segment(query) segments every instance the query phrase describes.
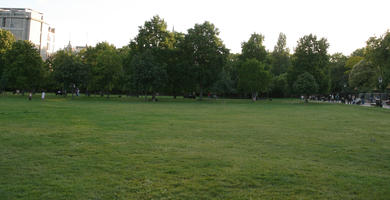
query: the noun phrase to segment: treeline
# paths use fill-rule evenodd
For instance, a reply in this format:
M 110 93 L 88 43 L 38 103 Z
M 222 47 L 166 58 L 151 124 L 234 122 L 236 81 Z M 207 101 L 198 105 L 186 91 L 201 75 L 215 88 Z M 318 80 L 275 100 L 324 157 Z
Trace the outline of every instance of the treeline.
M 296 49 L 292 55 L 286 45 L 286 35 L 280 33 L 277 43 L 272 52 L 267 51 L 263 43 L 264 35 L 253 33 L 247 41 L 243 42 L 241 54 L 231 54 L 219 37 L 219 30 L 211 23 L 206 21 L 189 29 L 186 34 L 167 30 L 167 23 L 157 15 L 149 21 L 139 28 L 138 34 L 128 45 L 118 49 L 106 42 L 102 42 L 76 53 L 70 49 L 60 50 L 46 60 L 42 60 L 33 44 L 27 41 L 15 41 L 11 33 L 0 29 L 0 89 L 10 91 L 20 90 L 25 91 L 54 91 L 61 90 L 67 93 L 75 93 L 78 89 L 87 94 L 97 94 L 108 96 L 113 93 L 120 94 L 150 96 L 154 99 L 157 94 L 171 95 L 175 97 L 181 95 L 202 97 L 207 94 L 229 97 L 251 98 L 255 101 L 259 96 L 270 97 L 287 97 L 295 95 L 330 94 L 341 94 L 371 91 L 375 90 L 384 91 L 389 84 L 390 78 L 390 33 L 386 32 L 383 36 L 369 38 L 366 47 L 358 49 L 348 56 L 339 53 L 328 55 L 329 44 L 325 38 L 318 38 L 312 34 L 304 36 L 298 40 Z

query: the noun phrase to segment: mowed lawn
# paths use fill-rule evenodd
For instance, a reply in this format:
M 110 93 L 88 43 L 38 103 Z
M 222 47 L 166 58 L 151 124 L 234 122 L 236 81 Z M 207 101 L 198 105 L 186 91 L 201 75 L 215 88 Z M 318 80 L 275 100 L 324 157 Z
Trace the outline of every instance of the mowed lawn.
M 43 103 L 37 95 L 32 101 L 28 101 L 26 96 L 0 96 L 0 199 L 279 199 L 390 199 L 390 110 L 355 106 L 320 103 L 303 104 L 298 100 L 264 100 L 254 103 L 248 100 L 208 100 L 203 101 L 163 98 L 158 102 L 143 102 L 134 98 L 119 98 L 79 97 L 74 99 L 50 96 Z

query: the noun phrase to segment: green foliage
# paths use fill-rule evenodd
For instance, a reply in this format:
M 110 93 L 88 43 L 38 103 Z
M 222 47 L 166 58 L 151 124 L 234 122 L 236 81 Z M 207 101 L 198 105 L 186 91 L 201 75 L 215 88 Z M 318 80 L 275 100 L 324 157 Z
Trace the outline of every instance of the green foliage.
M 219 30 L 211 23 L 206 21 L 202 24 L 197 24 L 185 34 L 167 30 L 167 24 L 163 19 L 156 15 L 139 27 L 138 35 L 125 47 L 118 49 L 106 42 L 99 43 L 94 47 L 89 47 L 78 54 L 59 52 L 57 57 L 47 59 L 44 66 L 41 85 L 52 90 L 61 87 L 67 91 L 73 84 L 89 92 L 112 93 L 120 93 L 124 92 L 128 94 L 151 93 L 158 93 L 176 96 L 180 94 L 199 92 L 202 98 L 204 91 L 215 92 L 222 95 L 242 96 L 239 85 L 239 71 L 244 62 L 251 59 L 255 59 L 262 63 L 263 71 L 268 71 L 274 76 L 267 89 L 271 95 L 280 97 L 290 95 L 294 89 L 293 87 L 298 77 L 306 72 L 313 76 L 318 86 L 318 93 L 322 94 L 333 93 L 342 93 L 352 89 L 347 85 L 350 72 L 355 65 L 364 58 L 376 68 L 375 78 L 384 81 L 380 85 L 377 81 L 376 87 L 382 90 L 390 86 L 390 31 L 379 37 L 372 37 L 367 42 L 367 46 L 356 50 L 347 58 L 341 54 L 327 55 L 329 44 L 325 38 L 318 38 L 312 34 L 304 36 L 298 40 L 294 54 L 290 55 L 289 50 L 286 46 L 286 35 L 281 32 L 272 53 L 268 52 L 263 44 L 264 36 L 253 32 L 248 40 L 242 43 L 242 54 L 231 54 L 219 37 Z M 4 57 L 11 48 L 11 44 L 14 39 L 11 33 L 0 29 L 0 83 L 3 88 L 10 80 L 10 74 L 2 75 L 5 67 L 5 61 Z M 150 80 L 141 77 L 153 77 L 159 84 L 151 83 L 144 87 L 142 80 Z M 144 71 L 138 69 L 141 65 L 156 71 L 149 71 L 150 75 L 145 75 Z M 13 85 L 19 85 L 24 80 L 19 80 Z M 139 58 L 148 59 L 143 63 Z M 150 59 L 144 55 L 152 55 Z M 154 77 L 159 75 L 163 77 Z
M 277 97 L 281 98 L 289 96 L 291 93 L 289 90 L 289 88 L 287 78 L 287 73 L 283 73 L 278 76 L 274 76 L 272 79 L 271 87 L 271 94 L 273 97 Z
M 137 90 L 139 92 L 145 95 L 145 99 L 148 94 L 152 93 L 153 95 L 164 87 L 166 83 L 167 74 L 166 69 L 166 64 L 161 64 L 155 56 L 152 50 L 148 50 L 141 53 L 136 54 L 132 60 L 131 67 L 131 72 L 132 76 L 131 78 L 131 82 Z
M 277 44 L 274 48 L 274 50 L 271 55 L 271 71 L 273 75 L 278 76 L 288 71 L 286 70 L 291 67 L 291 62 L 289 53 L 289 49 L 286 46 L 286 35 L 280 32 Z
M 349 83 L 351 87 L 359 91 L 365 92 L 367 91 L 371 91 L 374 89 L 377 82 L 377 75 L 376 77 L 377 72 L 376 69 L 373 64 L 368 61 L 364 60 L 362 60 L 354 66 L 350 74 L 349 75 Z
M 231 75 L 227 70 L 223 69 L 219 75 L 218 79 L 214 84 L 211 90 L 215 93 L 219 95 L 223 96 L 237 92 L 234 84 L 235 83 L 233 79 L 232 81 L 232 77 Z
M 142 52 L 149 49 L 157 49 L 155 48 L 162 49 L 171 48 L 172 46 L 171 37 L 172 37 L 167 30 L 167 23 L 157 15 L 156 15 L 149 21 L 144 22 L 144 26 L 140 26 L 138 34 L 135 38 L 131 43 L 130 46 L 141 52 Z
M 161 60 L 162 60 L 165 65 L 166 63 L 167 79 L 165 91 L 173 95 L 175 99 L 177 95 L 182 94 L 186 91 L 189 92 L 193 91 L 193 84 L 191 80 L 192 75 L 191 74 L 191 65 L 187 59 L 186 61 L 183 51 L 179 48 L 183 44 L 185 35 L 182 33 L 176 32 L 172 32 L 174 33 L 169 33 L 173 36 L 171 38 L 172 48 L 165 49 L 161 51 L 163 56 Z
M 52 57 L 51 66 L 52 66 L 54 79 L 58 82 L 64 91 L 72 91 L 73 94 L 75 88 L 79 88 L 82 84 L 86 84 L 89 71 L 86 65 L 82 61 L 81 57 L 69 51 L 65 50 L 61 50 L 56 52 L 56 54 Z
M 352 56 L 350 57 L 349 57 L 345 64 L 346 71 L 345 72 L 348 76 L 354 66 L 362 60 L 364 59 L 364 57 L 358 56 Z
M 97 63 L 96 67 L 92 69 L 92 70 L 94 77 L 94 82 L 98 88 L 100 88 L 104 91 L 109 94 L 114 86 L 114 85 L 119 78 L 121 73 L 122 73 L 122 62 L 121 57 L 118 53 L 115 48 L 108 48 L 105 50 L 99 51 L 96 58 Z
M 242 61 L 246 61 L 248 59 L 256 59 L 261 62 L 265 62 L 267 56 L 267 52 L 264 45 L 263 46 L 264 37 L 263 35 L 255 33 L 253 33 L 247 42 L 243 42 L 241 45 L 242 51 L 240 58 Z
M 5 57 L 4 57 L 7 51 L 11 49 L 12 47 L 13 42 L 15 42 L 15 39 L 12 33 L 11 32 L 6 30 L 0 29 L 0 80 L 1 80 L 3 69 L 4 71 L 5 65 Z M 3 89 L 1 86 L 3 85 L 0 83 L 0 92 L 2 88 Z
M 223 67 L 226 63 L 229 52 L 225 47 L 221 39 L 218 37 L 219 33 L 218 29 L 212 24 L 206 21 L 202 24 L 197 24 L 192 28 L 188 30 L 188 34 L 185 37 L 182 45 L 181 45 L 185 58 L 190 65 L 193 77 L 192 78 L 193 83 L 196 84 L 200 91 L 200 99 L 203 95 L 203 90 L 212 86 L 218 79 L 218 75 L 221 71 Z
M 293 86 L 295 93 L 302 95 L 305 95 L 306 99 L 309 95 L 313 94 L 315 94 L 318 92 L 319 88 L 319 87 L 314 77 L 314 76 L 307 72 L 304 72 L 304 73 L 298 76 L 296 81 L 295 81 Z
M 9 89 L 19 89 L 23 91 L 34 91 L 38 89 L 41 85 L 42 79 L 44 74 L 43 63 L 42 59 L 38 51 L 32 43 L 28 41 L 24 41 L 20 40 L 13 43 L 11 49 L 5 52 L 4 59 L 5 57 L 5 66 L 2 77 L 1 81 L 2 85 Z
M 0 55 L 4 55 L 6 52 L 7 51 L 12 48 L 12 45 L 15 41 L 15 39 L 12 33 L 11 32 L 6 30 L 0 29 Z
M 366 51 L 366 50 L 363 46 L 363 48 L 356 49 L 355 51 L 351 53 L 350 57 L 354 57 L 357 56 L 361 57 L 365 57 Z
M 330 56 L 329 70 L 330 86 L 330 93 L 340 93 L 344 92 L 345 88 L 345 87 L 348 83 L 348 79 L 347 68 L 345 67 L 347 62 L 348 62 L 347 57 L 340 53 L 336 53 Z
M 388 31 L 380 37 L 379 38 L 373 37 L 368 40 L 367 43 L 366 52 L 367 50 L 366 56 L 369 61 L 377 68 L 377 73 L 378 71 L 377 77 L 381 78 L 383 82 L 378 85 L 381 90 L 384 90 L 390 83 L 390 31 Z
M 271 76 L 269 72 L 264 69 L 265 65 L 255 59 L 249 59 L 243 63 L 239 70 L 239 80 L 238 85 L 241 90 L 247 93 L 251 93 L 254 100 L 257 98 L 257 93 L 263 93 L 268 91 L 271 80 Z
M 88 71 L 90 72 L 87 78 L 86 85 L 88 85 L 87 90 L 88 90 L 110 93 L 112 89 L 119 79 L 123 69 L 122 66 L 123 63 L 121 53 L 116 50 L 115 46 L 111 45 L 106 42 L 102 42 L 93 47 L 88 47 L 86 51 L 81 54 L 83 61 L 86 65 Z
M 132 52 L 128 55 L 125 74 L 126 74 L 129 88 L 134 92 L 144 94 L 146 99 L 147 94 L 152 93 L 154 99 L 156 93 L 169 87 L 170 92 L 175 93 L 182 88 L 180 84 L 184 77 L 183 75 L 185 71 L 181 69 L 182 64 L 181 53 L 175 48 L 185 39 L 182 33 L 170 33 L 167 29 L 167 25 L 165 21 L 158 16 L 154 16 L 150 21 L 146 21 L 143 26 L 139 27 L 139 32 L 135 39 L 131 41 L 129 46 Z
M 299 39 L 294 55 L 292 68 L 289 71 L 289 84 L 292 85 L 298 76 L 306 72 L 312 75 L 315 79 L 319 87 L 319 92 L 324 94 L 328 92 L 329 86 L 328 67 L 329 61 L 329 57 L 327 51 L 329 45 L 326 39 L 324 37 L 317 41 L 317 36 L 311 34 L 303 37 Z

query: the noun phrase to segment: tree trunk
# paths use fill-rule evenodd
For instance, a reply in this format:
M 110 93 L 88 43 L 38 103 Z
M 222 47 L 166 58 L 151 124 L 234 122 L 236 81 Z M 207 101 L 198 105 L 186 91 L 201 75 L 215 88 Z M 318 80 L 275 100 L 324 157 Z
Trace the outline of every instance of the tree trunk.
M 199 100 L 202 100 L 203 98 L 203 89 L 201 85 L 200 88 L 200 93 Z
M 152 92 L 152 101 L 155 102 L 156 100 L 156 96 L 155 92 Z
M 173 98 L 176 99 L 177 95 L 174 89 L 173 94 Z
M 144 101 L 147 102 L 147 93 L 145 91 L 144 97 Z

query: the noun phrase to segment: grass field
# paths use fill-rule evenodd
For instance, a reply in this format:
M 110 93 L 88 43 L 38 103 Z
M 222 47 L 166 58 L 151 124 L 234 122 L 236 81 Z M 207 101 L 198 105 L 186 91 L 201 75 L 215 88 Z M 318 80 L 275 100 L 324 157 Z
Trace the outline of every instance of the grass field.
M 318 103 L 304 104 L 297 100 L 282 100 L 251 102 L 247 100 L 207 100 L 203 101 L 163 99 L 155 103 L 125 98 L 79 97 L 75 99 L 49 96 L 43 103 L 38 96 L 29 102 L 26 96 L 0 96 L 0 199 L 279 199 L 390 199 L 390 110 L 355 106 Z

